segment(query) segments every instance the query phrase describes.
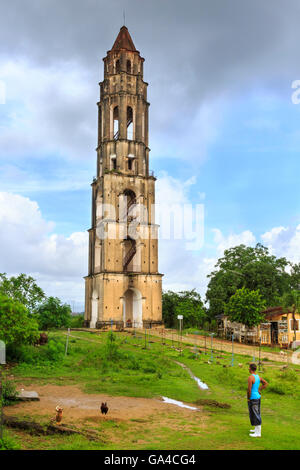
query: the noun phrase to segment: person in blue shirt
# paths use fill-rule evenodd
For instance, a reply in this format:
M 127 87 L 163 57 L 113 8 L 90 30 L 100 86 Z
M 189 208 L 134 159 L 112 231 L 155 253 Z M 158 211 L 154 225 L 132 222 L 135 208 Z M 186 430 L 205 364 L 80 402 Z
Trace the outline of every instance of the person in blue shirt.
M 261 396 L 260 391 L 267 387 L 268 383 L 261 377 L 256 374 L 256 368 L 257 368 L 255 364 L 250 364 L 249 369 L 250 374 L 251 374 L 248 378 L 248 386 L 247 393 L 249 414 L 251 425 L 256 427 L 254 430 L 250 430 L 250 437 L 261 437 L 261 414 L 260 410 L 261 400 Z

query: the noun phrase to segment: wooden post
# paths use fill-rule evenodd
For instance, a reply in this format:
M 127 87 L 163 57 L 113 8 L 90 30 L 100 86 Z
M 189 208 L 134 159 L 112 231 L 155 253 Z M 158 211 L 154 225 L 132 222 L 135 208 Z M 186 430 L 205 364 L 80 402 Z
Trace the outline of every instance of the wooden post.
M 68 328 L 68 332 L 66 341 L 65 356 L 67 355 L 68 349 L 68 345 L 70 332 L 70 328 Z
M 233 368 L 234 364 L 234 334 L 232 334 L 232 358 L 231 365 Z
M 210 334 L 211 338 L 211 360 L 213 363 L 213 339 L 214 333 L 212 333 Z

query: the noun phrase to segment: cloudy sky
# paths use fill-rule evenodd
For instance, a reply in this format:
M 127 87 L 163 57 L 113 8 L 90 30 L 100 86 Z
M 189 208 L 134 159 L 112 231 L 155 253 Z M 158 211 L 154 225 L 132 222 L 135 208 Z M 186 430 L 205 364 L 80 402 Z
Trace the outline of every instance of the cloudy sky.
M 196 288 L 201 294 L 205 294 L 206 276 L 226 248 L 242 243 L 249 245 L 262 242 L 276 254 L 300 262 L 300 198 L 299 185 L 300 163 L 300 106 L 292 102 L 292 83 L 300 78 L 300 5 L 298 0 L 249 1 L 243 0 L 109 0 L 1 0 L 0 53 L 0 237 L 0 272 L 11 274 L 25 272 L 36 277 L 48 295 L 57 295 L 79 310 L 83 308 L 84 286 L 82 277 L 87 273 L 87 230 L 90 226 L 91 181 L 95 174 L 96 160 L 98 82 L 103 79 L 102 59 L 111 47 L 123 22 L 123 8 L 126 12 L 126 23 L 136 47 L 145 59 L 145 80 L 149 83 L 151 167 L 157 176 L 157 200 L 162 201 L 205 205 L 204 246 L 198 251 L 187 250 L 183 240 L 160 241 L 160 272 L 164 273 L 164 289 Z

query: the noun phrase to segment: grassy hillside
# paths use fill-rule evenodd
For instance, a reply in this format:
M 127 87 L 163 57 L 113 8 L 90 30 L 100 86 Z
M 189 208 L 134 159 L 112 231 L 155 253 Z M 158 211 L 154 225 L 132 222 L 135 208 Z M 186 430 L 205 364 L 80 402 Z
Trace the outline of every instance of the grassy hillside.
M 29 386 L 51 384 L 63 386 L 78 385 L 87 394 L 106 394 L 110 396 L 144 397 L 156 399 L 163 396 L 199 406 L 201 412 L 183 412 L 176 405 L 170 411 L 157 415 L 153 414 L 139 419 L 108 419 L 87 423 L 91 427 L 101 432 L 102 440 L 95 442 L 89 441 L 82 437 L 30 436 L 22 432 L 6 431 L 22 448 L 79 449 L 286 449 L 300 449 L 300 415 L 299 410 L 300 394 L 299 365 L 283 369 L 281 364 L 265 361 L 261 374 L 271 385 L 264 391 L 262 400 L 263 438 L 253 439 L 248 436 L 250 426 L 247 407 L 246 392 L 249 363 L 253 357 L 236 356 L 231 368 L 231 353 L 207 352 L 196 350 L 190 346 L 185 346 L 182 352 L 171 347 L 171 341 L 164 344 L 157 338 L 147 337 L 146 348 L 144 335 L 135 336 L 125 333 L 114 334 L 104 333 L 98 335 L 82 332 L 73 332 L 69 340 L 68 355 L 65 356 L 65 333 L 55 332 L 50 335 L 49 345 L 39 348 L 25 347 L 15 353 L 19 363 L 10 371 L 17 383 Z M 186 365 L 194 374 L 209 386 L 209 390 L 200 390 L 187 371 L 180 366 L 178 362 Z M 40 416 L 32 414 L 31 419 L 41 420 Z M 22 415 L 22 409 L 18 408 L 18 415 Z M 231 407 L 219 407 L 225 403 Z

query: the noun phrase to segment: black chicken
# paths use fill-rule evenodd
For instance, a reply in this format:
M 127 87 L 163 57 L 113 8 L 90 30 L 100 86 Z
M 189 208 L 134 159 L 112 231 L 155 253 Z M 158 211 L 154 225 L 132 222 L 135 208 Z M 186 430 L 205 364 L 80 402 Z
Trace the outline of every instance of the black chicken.
M 101 413 L 106 415 L 108 411 L 108 407 L 106 401 L 105 403 L 101 403 L 101 408 L 100 406 Z

